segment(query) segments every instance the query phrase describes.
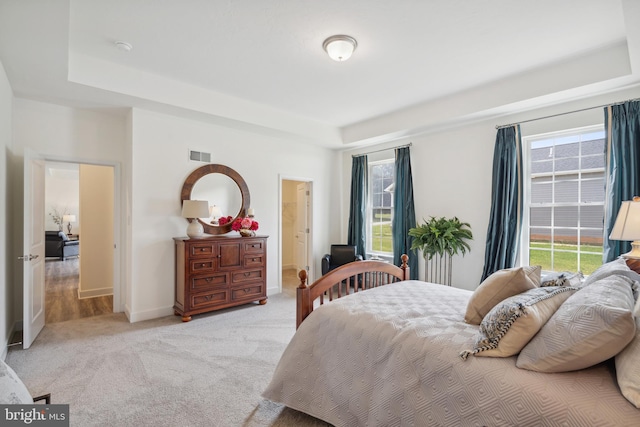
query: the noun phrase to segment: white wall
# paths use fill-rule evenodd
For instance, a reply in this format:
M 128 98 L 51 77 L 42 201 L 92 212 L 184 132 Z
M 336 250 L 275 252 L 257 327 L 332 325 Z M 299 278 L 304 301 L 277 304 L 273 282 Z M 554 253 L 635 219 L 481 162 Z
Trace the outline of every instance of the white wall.
M 342 185 L 345 189 L 343 205 L 348 206 L 352 154 L 401 145 L 412 142 L 411 156 L 416 214 L 418 224 L 432 216 L 456 217 L 470 224 L 475 239 L 471 242 L 471 251 L 464 256 L 455 256 L 453 262 L 453 286 L 474 290 L 480 281 L 484 263 L 485 244 L 490 208 L 493 153 L 496 133 L 495 126 L 620 101 L 640 96 L 640 89 L 629 90 L 517 115 L 506 116 L 498 120 L 489 120 L 458 128 L 397 141 L 383 145 L 345 152 L 342 159 L 344 180 Z M 521 124 L 522 135 L 531 135 L 603 123 L 603 108 Z M 419 252 L 409 256 L 419 256 L 420 279 L 424 277 L 424 260 Z M 342 214 L 343 228 L 345 237 L 348 208 Z
M 280 234 L 279 201 L 279 175 L 310 178 L 314 183 L 314 249 L 319 267 L 319 256 L 333 239 L 338 237 L 335 227 L 337 212 L 329 208 L 339 202 L 340 188 L 333 165 L 337 164 L 338 155 L 327 149 L 306 144 L 298 144 L 267 136 L 225 128 L 211 124 L 137 109 L 133 109 L 132 118 L 131 237 L 132 247 L 131 280 L 133 292 L 129 316 L 134 321 L 171 314 L 174 301 L 174 243 L 172 238 L 185 235 L 187 223 L 180 215 L 180 191 L 185 178 L 195 169 L 204 164 L 188 161 L 188 149 L 212 153 L 212 162 L 226 165 L 237 171 L 247 183 L 251 196 L 251 205 L 256 211 L 256 219 L 260 224 L 259 235 L 269 235 L 267 255 L 267 281 L 268 293 L 276 292 L 279 288 L 280 250 L 278 243 Z
M 63 164 L 52 162 L 46 162 L 45 185 L 45 230 L 56 231 L 59 229 L 58 225 L 54 222 L 53 217 L 54 209 L 60 214 L 71 214 L 76 216 L 76 222 L 72 224 L 72 234 L 79 234 L 80 230 L 79 201 L 79 166 L 76 164 Z M 68 223 L 63 223 L 63 232 L 68 233 Z
M 80 238 L 80 273 L 79 294 L 80 298 L 109 295 L 113 293 L 114 235 L 114 167 L 82 164 L 79 169 L 80 183 L 80 206 L 78 218 L 82 219 L 83 226 Z
M 0 317 L 0 359 L 4 361 L 7 350 L 7 345 L 11 337 L 14 322 L 13 297 L 13 288 L 11 284 L 11 264 L 8 259 L 12 258 L 10 240 L 11 233 L 10 218 L 12 214 L 10 208 L 10 192 L 9 188 L 11 164 L 8 158 L 12 144 L 12 109 L 13 95 L 3 66 L 0 61 L 0 195 L 0 231 L 4 237 L 0 241 L 0 306 L 2 310 Z

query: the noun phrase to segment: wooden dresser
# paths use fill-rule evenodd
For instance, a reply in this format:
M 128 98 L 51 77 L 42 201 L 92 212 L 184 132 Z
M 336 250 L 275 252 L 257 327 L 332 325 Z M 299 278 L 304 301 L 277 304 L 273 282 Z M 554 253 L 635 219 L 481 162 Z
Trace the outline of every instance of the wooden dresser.
M 176 282 L 174 311 L 176 315 L 181 315 L 184 322 L 190 321 L 192 315 L 258 301 L 261 305 L 266 303 L 266 274 L 267 236 L 246 237 L 224 235 L 193 239 L 185 237 L 174 238 L 176 255 Z

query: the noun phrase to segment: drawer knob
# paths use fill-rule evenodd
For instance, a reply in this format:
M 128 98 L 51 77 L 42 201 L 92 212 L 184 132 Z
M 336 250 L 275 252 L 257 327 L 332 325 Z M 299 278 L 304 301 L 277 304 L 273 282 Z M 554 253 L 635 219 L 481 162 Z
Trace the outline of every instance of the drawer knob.
M 249 272 L 244 272 L 244 276 L 247 277 L 252 273 Z
M 252 262 L 253 260 L 254 262 L 258 259 L 256 258 L 252 258 Z
M 207 277 L 207 278 L 204 279 L 209 283 L 213 280 L 211 277 Z
M 205 267 L 206 265 L 207 264 L 203 263 L 202 262 L 201 267 Z
M 204 248 L 200 248 L 200 251 L 203 252 L 207 249 Z

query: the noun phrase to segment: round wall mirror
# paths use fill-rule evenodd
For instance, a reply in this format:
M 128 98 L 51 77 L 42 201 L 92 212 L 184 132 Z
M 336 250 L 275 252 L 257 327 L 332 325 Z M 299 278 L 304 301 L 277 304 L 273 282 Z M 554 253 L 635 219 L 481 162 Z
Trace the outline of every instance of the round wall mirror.
M 198 220 L 203 226 L 205 233 L 214 235 L 228 233 L 231 229 L 231 223 L 223 225 L 217 224 L 217 218 L 221 216 L 230 216 L 234 218 L 245 216 L 250 204 L 250 196 L 247 184 L 241 176 L 234 170 L 226 166 L 218 164 L 209 164 L 196 169 L 186 178 L 181 191 L 181 203 L 185 200 L 205 200 L 209 203 L 211 215 L 207 218 L 199 218 Z

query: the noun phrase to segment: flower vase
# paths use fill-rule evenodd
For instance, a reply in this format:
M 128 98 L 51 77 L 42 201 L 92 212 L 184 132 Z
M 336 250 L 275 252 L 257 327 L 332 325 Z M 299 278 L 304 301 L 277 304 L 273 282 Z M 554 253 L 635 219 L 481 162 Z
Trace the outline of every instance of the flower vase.
M 255 236 L 255 232 L 253 230 L 247 229 L 240 229 L 239 232 L 242 237 L 253 237 Z

